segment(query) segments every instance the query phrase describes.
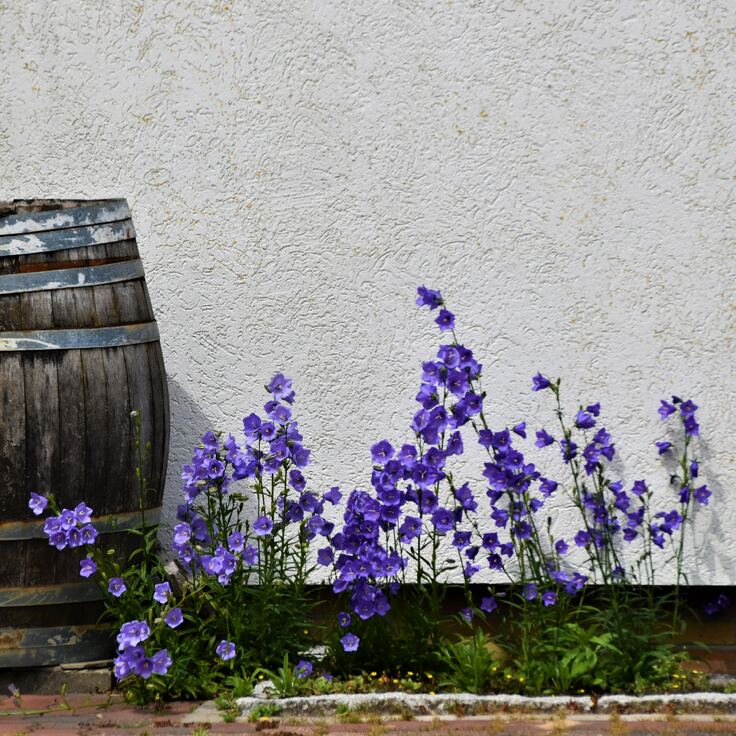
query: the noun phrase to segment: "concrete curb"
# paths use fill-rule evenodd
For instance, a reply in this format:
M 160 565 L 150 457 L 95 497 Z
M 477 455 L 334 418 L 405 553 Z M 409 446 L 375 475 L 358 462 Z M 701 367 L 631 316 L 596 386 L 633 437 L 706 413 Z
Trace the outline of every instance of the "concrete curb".
M 240 714 L 246 716 L 256 707 L 267 703 L 277 707 L 281 716 L 334 717 L 339 712 L 353 711 L 391 716 L 400 716 L 409 713 L 415 716 L 456 714 L 477 715 L 506 713 L 547 714 L 560 712 L 609 714 L 614 713 L 703 713 L 736 713 L 736 695 L 712 692 L 640 696 L 613 695 L 600 697 L 595 705 L 590 697 L 570 696 L 528 697 L 519 695 L 413 694 L 396 692 L 375 694 L 338 694 L 285 698 L 246 697 L 236 700 Z

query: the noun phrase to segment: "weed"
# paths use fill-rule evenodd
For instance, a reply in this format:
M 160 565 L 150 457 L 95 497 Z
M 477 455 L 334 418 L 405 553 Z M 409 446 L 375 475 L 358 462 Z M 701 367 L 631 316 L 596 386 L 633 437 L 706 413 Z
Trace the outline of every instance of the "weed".
M 280 707 L 272 702 L 254 705 L 248 714 L 247 719 L 250 722 L 256 722 L 263 718 L 270 718 L 276 716 L 280 711 Z
M 615 712 L 610 715 L 610 730 L 611 736 L 624 736 L 629 731 L 623 722 L 619 713 Z

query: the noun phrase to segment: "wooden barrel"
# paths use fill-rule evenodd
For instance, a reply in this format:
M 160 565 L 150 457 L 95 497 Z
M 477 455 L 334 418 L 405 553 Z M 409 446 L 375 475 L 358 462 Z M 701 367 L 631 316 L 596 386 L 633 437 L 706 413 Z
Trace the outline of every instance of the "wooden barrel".
M 101 608 L 101 596 L 95 584 L 78 576 L 82 549 L 58 551 L 49 545 L 42 531 L 43 519 L 34 517 L 27 506 L 30 492 L 53 492 L 61 506 L 72 507 L 83 500 L 94 510 L 94 525 L 106 532 L 96 543 L 117 547 L 124 556 L 138 537 L 119 531 L 139 523 L 139 486 L 136 476 L 135 433 L 130 414 L 134 409 L 141 412 L 143 441 L 153 445 L 144 473 L 149 485 L 147 520 L 158 520 L 168 455 L 169 407 L 162 351 L 126 200 L 30 200 L 0 203 L 0 560 L 0 669 L 104 659 L 113 652 L 108 631 L 96 624 Z

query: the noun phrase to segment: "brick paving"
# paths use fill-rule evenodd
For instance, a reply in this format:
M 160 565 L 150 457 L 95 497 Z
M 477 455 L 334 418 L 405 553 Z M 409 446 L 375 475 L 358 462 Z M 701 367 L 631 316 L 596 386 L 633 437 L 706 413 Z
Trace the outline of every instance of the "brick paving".
M 266 736 L 384 736 L 408 734 L 431 734 L 454 736 L 576 736 L 580 735 L 601 736 L 705 736 L 711 734 L 736 734 L 736 716 L 708 715 L 663 716 L 659 715 L 623 716 L 586 715 L 552 716 L 490 716 L 459 718 L 426 716 L 404 721 L 388 721 L 369 715 L 364 722 L 349 723 L 291 718 L 276 718 L 252 723 L 241 717 L 227 724 L 212 707 L 190 702 L 169 703 L 162 708 L 133 706 L 123 703 L 119 697 L 101 695 L 31 696 L 14 701 L 11 697 L 0 701 L 0 736 L 69 736 L 74 733 L 83 736 L 126 735 L 146 736 L 186 734 L 192 736 L 210 736 L 260 733 Z

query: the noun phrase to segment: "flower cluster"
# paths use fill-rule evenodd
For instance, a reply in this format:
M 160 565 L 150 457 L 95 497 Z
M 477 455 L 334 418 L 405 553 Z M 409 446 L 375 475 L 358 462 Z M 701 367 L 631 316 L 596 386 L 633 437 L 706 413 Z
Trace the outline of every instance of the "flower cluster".
M 144 621 L 135 620 L 123 624 L 117 637 L 119 655 L 114 659 L 114 672 L 117 679 L 122 680 L 134 674 L 147 679 L 153 674 L 166 675 L 173 661 L 165 648 L 148 657 L 142 644 L 150 635 L 150 626 Z
M 182 473 L 184 502 L 177 510 L 177 523 L 173 529 L 172 547 L 183 569 L 192 575 L 193 587 L 217 584 L 223 586 L 249 584 L 251 576 L 262 586 L 274 585 L 277 579 L 304 580 L 306 548 L 314 539 L 331 537 L 335 526 L 323 516 L 326 504 L 337 504 L 342 496 L 336 487 L 320 495 L 308 490 L 303 470 L 310 462 L 311 451 L 305 445 L 292 411 L 295 397 L 291 379 L 278 372 L 265 388 L 270 395 L 262 414 L 252 413 L 243 418 L 242 440 L 211 431 L 206 433 Z M 215 654 L 225 663 L 235 657 L 235 642 L 223 638 L 216 648 Z M 177 607 L 166 614 L 164 622 L 173 629 L 182 622 L 182 613 Z M 249 512 L 240 515 L 247 504 Z
M 626 491 L 623 481 L 607 475 L 617 451 L 610 432 L 600 424 L 601 406 L 598 402 L 579 407 L 570 426 L 564 424 L 559 391 L 561 385 L 538 372 L 532 379 L 532 391 L 551 391 L 556 399 L 560 433 L 541 428 L 534 433 L 536 448 L 556 446 L 572 478 L 564 482 L 544 476 L 519 448 L 519 442 L 528 439 L 525 421 L 494 430 L 485 416 L 480 366 L 470 349 L 455 340 L 455 317 L 445 307 L 441 292 L 421 286 L 418 290 L 417 304 L 439 312 L 436 321 L 441 332 L 452 331 L 453 343 L 440 345 L 436 358 L 422 363 L 421 385 L 415 399 L 420 405 L 410 424 L 415 440 L 397 449 L 385 438 L 371 447 L 373 493 L 357 489 L 348 496 L 342 527 L 319 553 L 320 564 L 332 565 L 334 593 L 349 592 L 350 610 L 363 620 L 388 613 L 390 598 L 405 575 L 409 558 L 416 562 L 418 583 L 437 581 L 442 571 L 436 564 L 436 552 L 444 536 L 450 538 L 466 582 L 484 566 L 523 583 L 522 597 L 528 601 L 538 599 L 544 607 L 555 605 L 560 594 L 577 595 L 586 584 L 636 579 L 636 573 L 623 565 L 620 544 L 639 539 L 662 548 L 686 522 L 690 500 L 706 505 L 711 494 L 707 487 L 692 484 L 698 473 L 698 461 L 689 462 L 686 477 L 681 479 L 680 506 L 663 511 L 652 509 L 652 493 L 644 480 L 638 480 Z M 483 468 L 488 506 L 486 511 L 469 483 L 458 483 L 448 465 L 452 457 L 464 454 L 464 429 L 469 427 L 488 456 Z M 562 494 L 579 510 L 582 526 L 568 539 L 554 537 L 550 524 L 537 519 L 552 497 Z M 679 410 L 687 442 L 699 433 L 695 403 L 674 397 L 672 403 L 663 401 L 659 411 L 664 420 Z M 588 562 L 582 571 L 576 557 L 566 558 L 577 550 L 585 551 Z M 496 604 L 492 596 L 483 599 L 479 610 L 492 611 Z M 342 641 L 346 652 L 358 647 L 350 633 Z M 671 442 L 659 442 L 660 455 L 675 447 Z M 467 621 L 472 618 L 474 607 L 465 608 Z M 345 616 L 344 611 L 337 622 L 346 629 Z
M 73 509 L 64 508 L 56 515 L 47 517 L 44 523 L 43 530 L 49 541 L 50 545 L 60 550 L 94 544 L 98 534 L 91 522 L 93 510 L 82 502 Z M 47 497 L 32 493 L 28 505 L 35 515 L 41 515 L 46 509 L 49 502 Z M 83 569 L 81 574 L 86 577 L 84 568 Z
M 297 422 L 292 417 L 292 407 L 295 397 L 291 379 L 277 373 L 266 387 L 272 398 L 264 405 L 264 416 L 252 413 L 243 419 L 243 441 L 240 445 L 231 434 L 224 439 L 217 433 L 210 431 L 203 436 L 189 464 L 184 465 L 182 474 L 185 503 L 178 508 L 172 548 L 187 569 L 214 577 L 223 585 L 228 586 L 237 570 L 250 571 L 260 563 L 260 541 L 269 538 L 278 526 L 304 523 L 306 537 L 310 539 L 318 535 L 328 536 L 334 527 L 321 516 L 324 508 L 323 500 L 306 490 L 306 480 L 301 470 L 309 463 L 311 451 L 304 446 Z M 248 480 L 261 490 L 256 492 L 259 512 L 251 525 L 246 522 L 244 534 L 229 509 L 226 518 L 234 524 L 219 524 L 217 519 L 209 519 L 209 501 L 213 496 L 219 504 L 234 489 L 233 482 Z M 276 505 L 265 503 L 264 493 L 277 481 L 284 483 L 285 491 L 279 491 Z
M 334 574 L 333 591 L 339 593 L 349 589 L 351 610 L 362 620 L 385 615 L 390 609 L 389 596 L 397 592 L 399 576 L 406 570 L 409 556 L 417 557 L 430 537 L 452 535 L 452 544 L 464 558 L 464 573 L 468 579 L 480 569 L 475 560 L 480 547 L 470 544 L 470 531 L 461 530 L 462 521 L 479 507 L 468 483 L 455 488 L 444 471 L 448 458 L 464 453 L 460 430 L 482 411 L 483 395 L 475 390 L 482 368 L 468 348 L 455 343 L 440 346 L 435 359 L 423 363 L 421 384 L 416 399 L 420 406 L 410 423 L 416 441 L 394 448 L 388 440 L 382 440 L 371 447 L 373 494 L 357 489 L 348 496 L 342 529 L 331 538 L 332 551 L 322 551 L 323 565 L 333 561 Z M 421 287 L 417 301 L 434 309 L 443 306 L 440 293 Z M 455 318 L 446 310 L 441 308 L 437 321 L 441 331 L 453 328 Z M 351 633 L 342 638 L 345 651 L 357 649 L 357 639 Z M 441 481 L 449 482 L 449 492 L 441 497 L 439 490 Z
M 692 458 L 682 464 L 682 474 L 675 474 L 671 475 L 671 482 L 679 484 L 679 499 L 682 506 L 688 506 L 692 500 L 701 505 L 708 505 L 712 493 L 706 484 L 696 485 L 699 474 L 699 463 L 696 458 Z M 698 406 L 690 400 L 684 400 L 674 395 L 671 403 L 661 399 L 659 413 L 663 421 L 674 415 L 679 415 L 686 439 L 686 445 L 689 445 L 690 439 L 699 435 L 699 425 L 695 416 Z M 674 448 L 672 442 L 665 440 L 655 442 L 661 455 L 669 455 Z

